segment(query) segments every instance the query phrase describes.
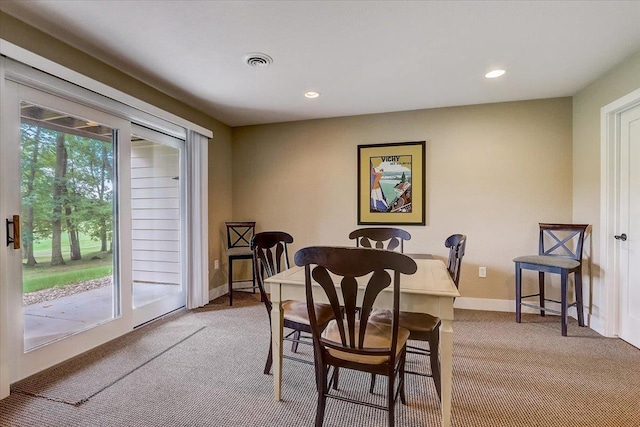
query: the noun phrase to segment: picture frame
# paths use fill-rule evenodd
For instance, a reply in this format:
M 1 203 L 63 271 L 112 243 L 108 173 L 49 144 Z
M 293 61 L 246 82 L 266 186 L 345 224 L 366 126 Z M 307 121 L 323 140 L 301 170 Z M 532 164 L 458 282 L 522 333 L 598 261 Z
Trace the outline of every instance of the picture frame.
M 358 225 L 425 225 L 425 209 L 426 203 L 425 192 L 426 182 L 425 163 L 426 165 L 425 141 L 358 145 L 358 188 L 357 192 L 358 204 Z

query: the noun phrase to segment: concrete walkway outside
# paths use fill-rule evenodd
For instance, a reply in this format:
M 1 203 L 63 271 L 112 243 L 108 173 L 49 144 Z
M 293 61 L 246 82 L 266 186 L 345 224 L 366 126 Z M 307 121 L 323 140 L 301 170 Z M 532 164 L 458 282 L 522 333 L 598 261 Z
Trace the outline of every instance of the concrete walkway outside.
M 112 318 L 112 286 L 106 286 L 99 288 L 24 307 L 24 331 L 25 349 L 32 349 L 41 345 L 84 330 L 109 320 Z M 135 306 L 141 306 L 160 299 L 167 294 L 168 287 L 173 287 L 177 285 L 135 284 L 134 289 L 134 302 Z

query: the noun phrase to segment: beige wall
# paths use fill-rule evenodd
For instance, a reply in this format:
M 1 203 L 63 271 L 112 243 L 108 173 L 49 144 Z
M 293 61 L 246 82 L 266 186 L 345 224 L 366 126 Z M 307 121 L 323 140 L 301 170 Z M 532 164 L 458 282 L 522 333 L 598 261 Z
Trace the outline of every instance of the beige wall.
M 212 260 L 220 256 L 219 234 L 217 232 L 224 220 L 231 217 L 231 195 L 230 191 L 231 161 L 231 132 L 229 127 L 179 101 L 160 92 L 106 64 L 71 47 L 0 11 L 0 38 L 14 44 L 112 87 L 213 131 L 214 135 L 209 144 L 209 187 L 210 191 L 209 218 L 211 230 L 209 241 Z M 225 282 L 224 276 L 221 280 L 210 265 L 210 287 L 214 287 Z
M 306 245 L 353 245 L 347 234 L 357 227 L 356 186 L 357 145 L 427 140 L 426 190 L 427 194 L 427 226 L 406 226 L 413 238 L 405 246 L 405 252 L 427 252 L 445 257 L 444 238 L 453 233 L 467 233 L 468 239 L 460 286 L 462 296 L 475 298 L 514 299 L 514 256 L 537 252 L 537 224 L 542 221 L 569 222 L 572 218 L 572 111 L 571 98 L 552 99 L 425 110 L 233 128 L 233 213 L 236 220 L 257 220 L 258 231 L 282 229 L 294 235 L 294 251 Z M 478 266 L 487 266 L 487 279 L 478 278 Z
M 604 302 L 601 282 L 600 257 L 600 199 L 601 161 L 600 152 L 601 144 L 600 123 L 601 108 L 640 87 L 640 53 L 639 51 L 576 94 L 573 99 L 573 159 L 574 167 L 573 176 L 574 182 L 573 197 L 574 201 L 573 216 L 575 221 L 593 224 L 593 277 L 590 290 L 593 296 L 590 311 L 595 318 L 600 318 Z
M 539 221 L 572 221 L 594 223 L 593 244 L 595 278 L 593 284 L 597 311 L 598 283 L 600 176 L 600 108 L 640 86 L 640 52 L 614 68 L 575 96 L 573 102 L 568 98 L 438 109 L 236 128 L 232 130 L 222 123 L 27 25 L 0 11 L 0 37 L 8 41 L 209 129 L 215 133 L 209 147 L 210 289 L 225 284 L 224 270 L 213 270 L 213 259 L 224 261 L 223 221 L 229 219 L 257 219 L 259 230 L 282 229 L 290 231 L 296 239 L 294 249 L 310 244 L 350 244 L 346 236 L 356 226 L 355 184 L 356 148 L 358 144 L 427 140 L 427 225 L 423 227 L 405 227 L 414 236 L 406 251 L 429 252 L 444 256 L 443 238 L 452 233 L 461 232 L 470 236 L 460 291 L 467 297 L 509 299 L 513 297 L 513 256 L 535 251 L 536 225 Z M 477 266 L 488 267 L 487 279 L 477 279 Z M 573 154 L 571 143 L 573 125 Z

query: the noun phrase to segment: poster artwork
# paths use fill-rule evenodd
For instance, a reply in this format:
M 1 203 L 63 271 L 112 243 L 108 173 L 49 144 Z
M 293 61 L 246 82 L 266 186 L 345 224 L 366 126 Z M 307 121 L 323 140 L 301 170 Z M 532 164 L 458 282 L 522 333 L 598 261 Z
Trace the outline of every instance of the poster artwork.
M 370 212 L 403 213 L 412 213 L 412 155 L 391 155 L 389 156 L 382 156 L 370 157 L 370 168 L 371 172 L 370 187 L 371 191 L 370 202 Z

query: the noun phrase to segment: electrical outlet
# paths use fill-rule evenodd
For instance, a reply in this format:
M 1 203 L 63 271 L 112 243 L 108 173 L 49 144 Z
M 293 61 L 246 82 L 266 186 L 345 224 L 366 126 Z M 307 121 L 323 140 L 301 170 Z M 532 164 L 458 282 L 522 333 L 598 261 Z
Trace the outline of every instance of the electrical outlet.
M 479 267 L 478 277 L 482 278 L 486 278 L 486 267 Z
M 214 269 L 216 269 L 216 270 L 220 268 L 219 264 L 219 260 L 215 259 L 217 260 L 214 260 Z

